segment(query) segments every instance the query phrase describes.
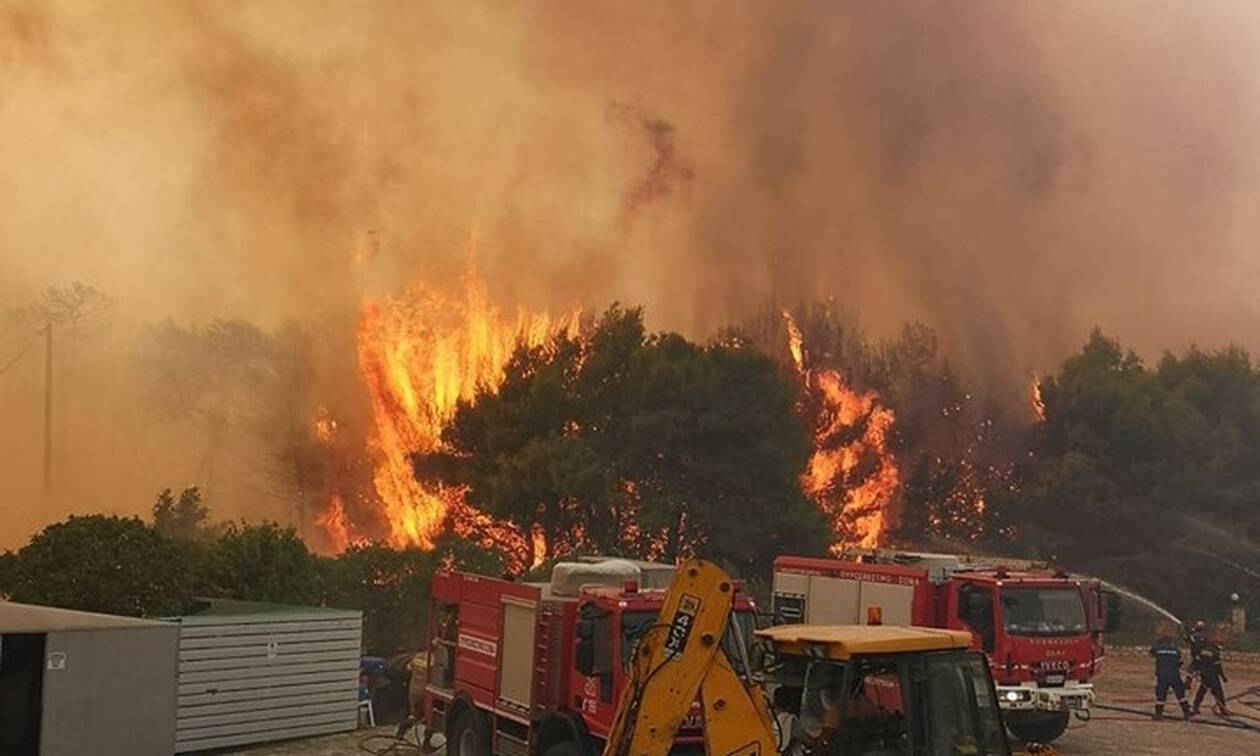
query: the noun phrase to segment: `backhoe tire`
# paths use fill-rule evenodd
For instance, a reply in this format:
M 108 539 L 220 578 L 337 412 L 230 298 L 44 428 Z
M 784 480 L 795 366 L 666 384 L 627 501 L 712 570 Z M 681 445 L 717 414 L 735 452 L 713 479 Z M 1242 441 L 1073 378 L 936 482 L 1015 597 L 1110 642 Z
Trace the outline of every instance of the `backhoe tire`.
M 1025 712 L 1010 712 L 1005 715 L 1006 726 L 1013 738 L 1025 743 L 1036 743 L 1047 745 L 1060 737 L 1066 730 L 1070 720 L 1069 711 L 1053 712 L 1027 711 Z
M 474 707 L 459 712 L 450 727 L 446 748 L 448 756 L 491 756 L 489 727 L 483 714 Z

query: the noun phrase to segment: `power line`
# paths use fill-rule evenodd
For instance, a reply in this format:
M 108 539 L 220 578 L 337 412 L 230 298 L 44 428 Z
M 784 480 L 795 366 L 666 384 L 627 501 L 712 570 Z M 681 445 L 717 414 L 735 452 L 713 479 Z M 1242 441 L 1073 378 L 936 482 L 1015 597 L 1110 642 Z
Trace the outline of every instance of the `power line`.
M 11 359 L 0 367 L 0 375 L 13 368 L 30 349 L 35 344 L 40 333 L 36 333 L 28 341 Z

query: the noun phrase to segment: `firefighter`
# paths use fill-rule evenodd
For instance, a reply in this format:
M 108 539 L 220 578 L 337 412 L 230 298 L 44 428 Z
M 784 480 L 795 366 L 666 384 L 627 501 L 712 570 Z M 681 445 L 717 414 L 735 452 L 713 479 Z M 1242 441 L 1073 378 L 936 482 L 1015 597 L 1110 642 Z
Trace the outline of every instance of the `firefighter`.
M 1196 671 L 1198 657 L 1203 648 L 1208 644 L 1207 629 L 1206 622 L 1202 620 L 1198 620 L 1194 625 L 1188 639 L 1189 643 L 1190 664 L 1189 669 L 1192 672 Z
M 454 662 L 454 654 L 458 632 L 458 610 L 456 604 L 450 603 L 444 606 L 433 637 L 430 642 L 432 651 L 432 668 L 428 670 L 429 682 L 445 687 L 453 686 Z
M 1190 659 L 1185 678 L 1185 683 L 1187 691 L 1191 690 L 1198 675 L 1198 658 L 1201 651 L 1208 643 L 1205 621 L 1201 620 L 1195 622 L 1187 637 L 1189 645 L 1189 653 Z
M 1194 699 L 1192 714 L 1200 713 L 1200 706 L 1206 695 L 1210 691 L 1218 705 L 1220 714 L 1224 716 L 1229 715 L 1222 683 L 1229 681 L 1223 670 L 1220 644 L 1215 637 L 1210 640 L 1205 640 L 1205 644 L 1200 648 L 1197 660 L 1192 662 L 1200 680 Z
M 1149 650 L 1149 654 L 1154 658 L 1156 681 L 1155 689 L 1156 701 L 1154 708 L 1154 715 L 1156 719 L 1162 718 L 1169 689 L 1173 691 L 1182 710 L 1183 716 L 1188 719 L 1191 715 L 1190 706 L 1186 699 L 1186 689 L 1181 674 L 1181 653 L 1168 630 L 1161 630 L 1157 641 Z

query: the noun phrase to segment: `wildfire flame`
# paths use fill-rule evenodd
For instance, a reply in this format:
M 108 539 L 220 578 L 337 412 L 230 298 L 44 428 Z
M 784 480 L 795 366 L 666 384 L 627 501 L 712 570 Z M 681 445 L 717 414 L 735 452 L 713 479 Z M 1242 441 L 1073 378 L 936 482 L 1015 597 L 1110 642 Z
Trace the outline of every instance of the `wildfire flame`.
M 313 424 L 313 431 L 316 439 L 325 444 L 331 444 L 339 426 L 338 422 L 332 417 L 326 407 L 321 406 L 316 409 L 316 417 Z
M 833 552 L 839 553 L 849 546 L 871 548 L 882 545 L 889 529 L 892 508 L 899 490 L 900 476 L 896 462 L 888 447 L 889 435 L 895 421 L 894 412 L 883 404 L 875 391 L 859 391 L 847 385 L 838 371 L 808 367 L 802 334 L 790 312 L 782 311 L 788 338 L 788 348 L 805 388 L 819 406 L 812 421 L 815 448 L 802 479 L 802 488 L 831 520 L 834 538 Z
M 339 553 L 345 551 L 351 544 L 350 527 L 343 500 L 334 494 L 327 509 L 321 515 L 316 518 L 316 523 L 325 529 L 330 544 L 335 552 Z
M 1042 382 L 1039 375 L 1034 373 L 1030 388 L 1030 403 L 1038 422 L 1046 422 L 1046 407 L 1042 392 Z
M 474 400 L 479 391 L 495 391 L 502 382 L 505 366 L 518 346 L 538 347 L 560 331 L 576 331 L 578 314 L 560 320 L 545 314 L 520 313 L 514 318 L 504 316 L 490 301 L 483 281 L 471 271 L 465 277 L 462 296 L 451 297 L 424 286 L 415 286 L 403 297 L 364 304 L 356 334 L 359 368 L 370 399 L 374 423 L 367 442 L 374 461 L 374 486 L 388 530 L 388 541 L 396 547 L 412 545 L 429 548 L 454 509 L 466 510 L 463 490 L 416 478 L 410 456 L 440 450 L 442 430 L 450 423 L 460 402 Z M 345 522 L 343 504 L 336 498 L 320 521 L 334 543 L 340 542 L 332 529 Z M 461 510 L 459 521 L 469 528 L 480 523 L 475 513 Z

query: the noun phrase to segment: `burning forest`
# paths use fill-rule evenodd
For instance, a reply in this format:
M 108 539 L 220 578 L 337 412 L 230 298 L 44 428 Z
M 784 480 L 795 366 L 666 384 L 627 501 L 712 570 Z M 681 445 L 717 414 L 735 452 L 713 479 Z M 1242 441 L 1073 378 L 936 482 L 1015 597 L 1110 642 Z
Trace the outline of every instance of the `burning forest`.
M 521 311 L 506 316 L 491 300 L 484 281 L 470 264 L 457 291 L 443 292 L 419 283 L 402 295 L 364 303 L 356 330 L 357 365 L 372 415 L 361 449 L 341 452 L 360 456 L 373 474 L 357 479 L 358 488 L 337 482 L 315 520 L 330 551 L 337 553 L 356 543 L 383 541 L 396 547 L 430 548 L 442 533 L 469 538 L 509 555 L 516 569 L 595 546 L 582 533 L 550 543 L 542 519 L 522 528 L 485 510 L 469 497 L 469 485 L 441 475 L 428 475 L 416 459 L 449 457 L 452 451 L 447 435 L 461 407 L 469 409 L 498 392 L 513 360 L 530 354 L 545 362 L 559 354 L 558 342 L 566 342 L 579 356 L 590 352 L 595 321 L 576 309 L 564 315 Z M 896 543 L 903 496 L 902 474 L 894 447 L 897 415 L 875 387 L 859 388 L 846 377 L 844 367 L 815 357 L 793 315 L 785 308 L 778 325 L 761 338 L 766 354 L 787 356 L 780 366 L 784 381 L 792 387 L 794 415 L 809 439 L 809 456 L 796 477 L 799 490 L 828 525 L 827 549 L 838 554 L 851 547 L 886 547 Z M 627 534 L 611 543 L 616 550 L 642 557 L 659 557 L 666 551 L 664 535 L 643 533 L 636 517 L 643 481 L 628 478 L 611 481 L 621 501 L 609 510 L 621 512 Z M 965 460 L 959 480 L 947 497 L 954 518 L 968 519 L 954 502 L 961 497 L 976 519 L 985 515 L 984 485 L 973 460 Z M 323 413 L 314 421 L 318 436 L 327 442 L 338 423 Z
M 372 414 L 361 455 L 373 471 L 369 490 L 352 490 L 339 483 L 314 522 L 322 529 L 329 549 L 338 553 L 354 543 L 382 540 L 394 546 L 430 548 L 442 532 L 479 539 L 489 547 L 522 553 L 522 536 L 469 504 L 466 487 L 417 474 L 412 459 L 447 451 L 443 436 L 460 409 L 497 392 L 513 355 L 547 349 L 558 336 L 589 348 L 592 322 L 577 310 L 561 316 L 520 311 L 509 317 L 491 302 L 484 281 L 471 266 L 456 293 L 444 293 L 420 284 L 397 297 L 364 303 L 356 331 L 357 362 Z M 797 410 L 814 440 L 808 463 L 800 475 L 800 488 L 831 524 L 833 552 L 852 546 L 881 546 L 898 496 L 898 471 L 887 441 L 895 417 L 874 391 L 859 392 L 846 385 L 838 370 L 807 367 L 805 346 L 797 326 L 785 310 L 782 337 L 792 357 Z M 318 440 L 330 445 L 339 424 L 321 407 L 313 422 Z M 537 527 L 531 533 L 532 562 L 546 553 L 545 534 Z M 621 490 L 633 492 L 635 481 L 619 481 Z

